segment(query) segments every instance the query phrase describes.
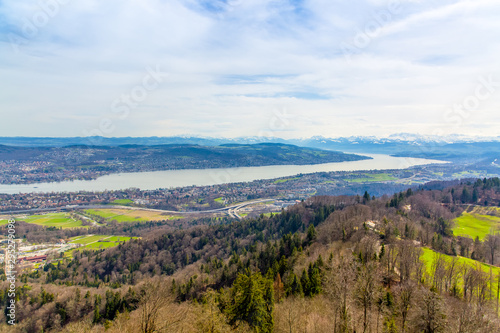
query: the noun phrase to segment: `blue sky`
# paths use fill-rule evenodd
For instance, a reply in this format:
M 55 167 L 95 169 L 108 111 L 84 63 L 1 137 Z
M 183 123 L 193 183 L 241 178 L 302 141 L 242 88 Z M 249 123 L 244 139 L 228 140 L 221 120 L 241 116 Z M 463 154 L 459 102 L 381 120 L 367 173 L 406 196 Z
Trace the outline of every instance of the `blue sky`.
M 331 137 L 358 135 L 386 136 L 402 132 L 442 135 L 453 134 L 497 136 L 500 125 L 500 19 L 500 3 L 496 0 L 456 1 L 306 0 L 162 0 L 83 0 L 7 0 L 0 3 L 0 136 L 154 136 L 189 135 L 227 137 L 248 136 L 305 137 L 320 135 Z

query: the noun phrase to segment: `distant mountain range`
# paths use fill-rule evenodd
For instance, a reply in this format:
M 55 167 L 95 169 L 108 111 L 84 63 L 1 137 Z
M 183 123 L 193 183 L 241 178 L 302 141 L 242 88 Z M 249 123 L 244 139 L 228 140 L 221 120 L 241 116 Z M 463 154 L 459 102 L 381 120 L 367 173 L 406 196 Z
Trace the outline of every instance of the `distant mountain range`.
M 301 139 L 286 139 L 266 137 L 257 137 L 221 138 L 181 136 L 173 137 L 114 137 L 110 138 L 98 137 L 44 138 L 22 137 L 0 137 L 0 144 L 11 146 L 36 147 L 60 147 L 76 145 L 99 146 L 108 146 L 140 145 L 147 146 L 171 144 L 184 144 L 206 146 L 217 146 L 225 144 L 242 144 L 275 143 L 288 144 L 305 147 L 356 153 L 391 154 L 389 155 L 451 160 L 488 159 L 500 157 L 500 137 L 469 137 L 461 135 L 439 136 L 430 136 L 407 133 L 399 133 L 383 138 L 368 136 L 329 138 L 319 136 Z

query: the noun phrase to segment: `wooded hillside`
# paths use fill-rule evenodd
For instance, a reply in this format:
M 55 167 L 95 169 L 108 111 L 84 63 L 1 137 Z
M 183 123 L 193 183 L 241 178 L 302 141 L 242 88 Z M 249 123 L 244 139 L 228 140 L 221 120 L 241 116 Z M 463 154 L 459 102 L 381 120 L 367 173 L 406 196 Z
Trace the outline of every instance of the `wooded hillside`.
M 500 271 L 497 267 L 500 238 L 494 228 L 482 239 L 454 235 L 456 218 L 476 207 L 487 207 L 494 216 L 500 201 L 500 180 L 495 178 L 455 184 L 445 188 L 437 183 L 416 191 L 408 190 L 389 197 L 373 198 L 368 192 L 363 196 L 314 197 L 272 216 L 214 225 L 194 226 L 132 241 L 108 250 L 76 252 L 73 259 L 45 266 L 42 270 L 22 276 L 18 289 L 18 330 L 24 332 L 112 332 L 493 332 L 500 331 L 499 312 Z M 0 297 L 4 309 L 7 301 L 5 282 Z

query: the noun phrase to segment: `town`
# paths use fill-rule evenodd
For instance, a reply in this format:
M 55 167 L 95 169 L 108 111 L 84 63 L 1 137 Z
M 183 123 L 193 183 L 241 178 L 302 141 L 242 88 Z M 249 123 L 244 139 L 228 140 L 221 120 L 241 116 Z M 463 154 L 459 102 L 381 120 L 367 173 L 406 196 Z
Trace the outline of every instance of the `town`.
M 96 192 L 82 191 L 70 193 L 63 192 L 41 193 L 0 194 L 0 212 L 33 211 L 49 210 L 58 208 L 65 209 L 74 206 L 82 206 L 108 204 L 115 204 L 121 200 L 129 200 L 130 204 L 139 207 L 177 211 L 200 211 L 219 208 L 235 203 L 253 199 L 268 198 L 281 198 L 299 200 L 305 199 L 313 195 L 363 194 L 366 189 L 375 196 L 393 193 L 409 186 L 416 186 L 430 181 L 472 177 L 482 177 L 491 176 L 491 172 L 479 168 L 473 172 L 463 173 L 461 166 L 452 164 L 418 166 L 403 170 L 368 171 L 358 172 L 325 172 L 309 174 L 301 174 L 290 177 L 241 183 L 232 183 L 209 186 L 194 186 L 179 188 L 144 190 L 133 188 L 116 191 L 108 191 Z

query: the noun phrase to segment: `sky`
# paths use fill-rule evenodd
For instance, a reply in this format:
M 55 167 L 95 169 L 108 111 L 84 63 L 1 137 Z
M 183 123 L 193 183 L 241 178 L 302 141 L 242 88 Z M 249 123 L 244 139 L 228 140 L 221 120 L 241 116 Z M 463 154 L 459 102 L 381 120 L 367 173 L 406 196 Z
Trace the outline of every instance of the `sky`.
M 0 0 L 0 136 L 70 137 L 100 135 L 109 137 L 190 135 L 208 137 L 239 137 L 244 136 L 288 138 L 358 136 L 387 136 L 394 133 L 416 133 L 430 135 L 498 136 L 500 127 L 500 4 L 498 0 L 451 1 L 409 0 L 392 1 L 374 0 L 110 0 L 103 1 L 93 0 Z

